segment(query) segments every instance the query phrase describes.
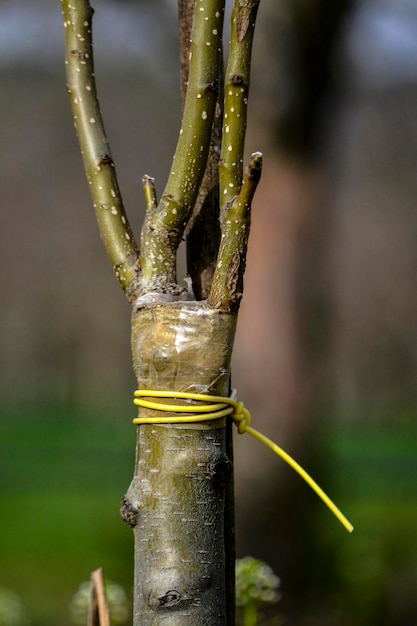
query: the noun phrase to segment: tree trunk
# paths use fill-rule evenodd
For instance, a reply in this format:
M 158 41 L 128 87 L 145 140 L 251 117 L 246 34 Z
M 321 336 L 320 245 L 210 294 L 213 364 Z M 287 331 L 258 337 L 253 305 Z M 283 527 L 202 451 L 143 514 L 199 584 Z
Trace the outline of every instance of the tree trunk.
M 243 157 L 252 42 L 259 0 L 236 0 L 232 16 L 229 60 L 225 74 L 224 122 L 220 103 L 223 77 L 222 42 L 224 0 L 200 0 L 195 4 L 192 29 L 190 23 L 192 0 L 181 0 L 179 9 L 186 26 L 182 38 L 182 86 L 185 93 L 182 125 L 170 175 L 158 204 L 153 178 L 145 175 L 143 181 L 147 210 L 141 233 L 141 248 L 139 252 L 124 209 L 95 89 L 91 33 L 92 10 L 87 0 L 62 0 L 66 35 L 68 90 L 100 230 L 116 276 L 132 307 L 132 356 L 139 389 L 154 392 L 189 392 L 217 396 L 230 396 L 230 364 L 238 311 L 242 295 L 252 200 L 261 174 L 262 156 L 256 152 L 243 173 Z M 232 448 L 231 426 L 224 417 L 183 424 L 178 413 L 172 412 L 173 423 L 143 423 L 138 426 L 135 473 L 122 505 L 120 514 L 135 532 L 135 581 L 134 626 L 234 624 L 234 536 Z M 176 253 L 187 226 L 198 222 L 200 230 L 193 229 L 190 265 L 194 292 L 177 284 Z M 140 408 L 139 419 L 160 418 L 161 410 Z M 181 403 L 175 397 L 170 404 Z
M 137 455 L 134 477 L 122 506 L 122 517 L 132 511 L 135 537 L 135 588 L 141 589 L 135 598 L 134 623 L 142 626 L 163 623 L 173 625 L 234 624 L 234 566 L 233 539 L 230 535 L 233 525 L 233 490 L 230 424 L 223 419 L 194 424 L 142 425 L 138 427 Z M 200 302 L 156 303 L 134 313 L 132 321 L 132 343 L 133 361 L 139 389 L 182 391 L 228 396 L 230 380 L 230 363 L 237 315 L 215 310 Z M 159 413 L 148 409 L 139 409 L 141 417 Z

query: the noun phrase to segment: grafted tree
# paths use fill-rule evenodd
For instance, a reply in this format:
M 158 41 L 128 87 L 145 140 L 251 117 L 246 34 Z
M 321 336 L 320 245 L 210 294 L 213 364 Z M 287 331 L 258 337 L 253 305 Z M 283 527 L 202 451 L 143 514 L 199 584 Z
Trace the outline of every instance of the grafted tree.
M 146 212 L 138 245 L 128 221 L 100 111 L 94 75 L 91 27 L 93 10 L 87 0 L 62 0 L 66 41 L 67 84 L 79 141 L 101 236 L 117 278 L 132 307 L 132 356 L 138 387 L 145 397 L 138 400 L 136 463 L 133 479 L 122 502 L 121 516 L 135 531 L 135 586 L 134 625 L 160 624 L 181 625 L 234 624 L 233 456 L 230 419 L 203 414 L 201 421 L 190 421 L 186 409 L 195 406 L 208 408 L 202 397 L 181 399 L 181 392 L 224 397 L 230 395 L 230 363 L 239 306 L 242 294 L 252 199 L 261 174 L 262 156 L 255 152 L 245 170 L 243 160 L 252 43 L 259 0 L 235 0 L 231 22 L 229 60 L 224 71 L 222 43 L 224 0 L 179 0 L 179 7 L 183 116 L 172 167 L 164 191 L 158 201 L 154 181 L 148 174 L 143 177 Z M 176 260 L 178 245 L 187 234 L 190 283 L 186 288 L 177 283 Z M 176 392 L 167 410 L 163 392 Z

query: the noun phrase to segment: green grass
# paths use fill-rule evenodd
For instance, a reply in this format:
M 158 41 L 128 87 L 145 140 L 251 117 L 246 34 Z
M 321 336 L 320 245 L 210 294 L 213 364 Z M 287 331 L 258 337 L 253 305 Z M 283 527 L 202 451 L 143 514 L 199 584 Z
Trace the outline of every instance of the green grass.
M 369 427 L 358 426 L 341 427 L 333 433 L 327 444 L 332 458 L 332 474 L 339 490 L 362 499 L 368 497 L 393 500 L 407 498 L 417 498 L 417 430 L 410 428 L 397 430 L 392 427 L 387 428 Z
M 0 421 L 0 585 L 14 590 L 20 595 L 32 618 L 33 626 L 65 626 L 69 624 L 68 603 L 82 581 L 88 579 L 92 569 L 103 566 L 107 577 L 121 583 L 129 593 L 132 583 L 132 538 L 130 530 L 121 522 L 118 511 L 119 503 L 129 484 L 133 469 L 135 433 L 128 419 L 125 424 L 107 419 L 92 419 L 91 415 L 53 414 L 46 408 L 42 414 L 25 416 L 25 420 L 9 415 Z
M 32 618 L 32 626 L 69 626 L 68 603 L 82 581 L 87 579 L 93 569 L 103 566 L 107 577 L 123 585 L 129 594 L 132 583 L 132 534 L 120 520 L 118 512 L 119 501 L 130 483 L 134 459 L 135 434 L 129 420 L 115 420 L 90 414 L 61 414 L 46 409 L 37 415 L 26 413 L 5 416 L 0 421 L 0 586 L 9 587 L 20 595 Z M 313 592 L 313 605 L 319 608 L 321 601 L 333 603 L 344 616 L 339 623 L 348 626 L 367 626 L 372 623 L 398 626 L 414 602 L 413 581 L 417 580 L 417 543 L 414 538 L 417 525 L 417 432 L 408 430 L 341 428 L 329 434 L 325 446 L 329 466 L 323 484 L 355 526 L 353 536 L 343 532 L 324 507 L 317 519 L 313 518 L 317 555 L 317 577 L 321 591 Z
M 52 493 L 40 493 L 34 492 L 13 496 L 9 494 L 0 498 L 0 535 L 2 539 L 0 562 L 0 585 L 12 588 L 18 592 L 32 616 L 36 617 L 36 623 L 43 626 L 55 624 L 59 615 L 61 625 L 67 623 L 67 607 L 70 599 L 82 580 L 88 580 L 91 570 L 104 566 L 106 576 L 122 584 L 128 592 L 131 586 L 131 562 L 132 540 L 131 532 L 122 524 L 118 512 L 118 495 L 100 492 L 96 494 Z

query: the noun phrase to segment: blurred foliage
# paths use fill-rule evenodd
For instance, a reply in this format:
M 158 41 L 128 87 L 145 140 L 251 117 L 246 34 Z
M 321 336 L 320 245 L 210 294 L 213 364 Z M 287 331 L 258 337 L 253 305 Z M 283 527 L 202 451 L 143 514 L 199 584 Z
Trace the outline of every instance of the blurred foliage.
M 125 422 L 126 428 L 97 407 L 96 413 L 73 412 L 53 402 L 35 414 L 28 408 L 13 412 L 2 413 L 0 417 L 0 474 L 3 480 L 0 495 L 0 534 L 3 538 L 0 554 L 0 583 L 17 589 L 27 608 L 34 626 L 67 626 L 69 622 L 68 607 L 72 592 L 96 567 L 102 566 L 107 574 L 127 589 L 132 588 L 131 553 L 133 544 L 130 530 L 120 521 L 119 504 L 129 482 L 133 464 L 134 432 L 127 414 Z
M 281 597 L 278 590 L 280 586 L 280 580 L 274 573 L 271 567 L 264 562 L 249 556 L 236 560 L 236 594 L 237 616 L 237 624 L 244 626 L 256 626 L 261 623 L 262 615 L 262 609 L 267 605 L 272 605 L 277 603 Z
M 130 621 L 130 609 L 128 600 L 125 592 L 122 586 L 110 581 L 105 581 L 105 588 L 107 601 L 111 622 L 114 626 L 126 624 Z M 86 625 L 89 611 L 91 591 L 91 586 L 90 582 L 86 581 L 81 584 L 71 600 L 70 605 L 70 612 L 72 623 L 76 625 Z
M 0 626 L 29 626 L 29 620 L 24 606 L 19 596 L 11 590 L 4 587 L 0 587 Z

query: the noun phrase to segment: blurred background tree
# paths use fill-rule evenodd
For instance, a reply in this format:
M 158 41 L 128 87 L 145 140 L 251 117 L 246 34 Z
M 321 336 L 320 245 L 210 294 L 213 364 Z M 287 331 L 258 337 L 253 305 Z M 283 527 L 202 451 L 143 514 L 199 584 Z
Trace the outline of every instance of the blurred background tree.
M 357 526 L 353 536 L 348 536 L 295 475 L 247 437 L 236 444 L 238 556 L 249 554 L 269 562 L 282 581 L 279 611 L 292 626 L 414 625 L 416 605 L 417 550 L 414 537 L 417 520 L 416 456 L 416 325 L 417 137 L 414 117 L 417 95 L 417 9 L 408 0 L 316 1 L 262 0 L 255 42 L 248 150 L 264 149 L 264 174 L 255 203 L 244 299 L 240 313 L 233 381 L 260 429 L 298 456 Z M 129 326 L 125 301 L 110 272 L 97 232 L 65 94 L 63 38 L 59 3 L 48 0 L 33 3 L 0 1 L 1 152 L 0 277 L 2 292 L 0 340 L 0 584 L 19 593 L 34 626 L 70 625 L 69 604 L 80 583 L 98 566 L 129 592 L 132 584 L 130 535 L 118 518 L 117 504 L 131 476 L 133 440 L 131 394 L 135 383 L 130 363 Z M 138 231 L 143 215 L 141 177 L 146 172 L 165 181 L 176 139 L 180 115 L 175 2 L 100 1 L 95 21 L 96 70 L 107 127 L 131 224 Z M 97 502 L 106 511 L 105 522 L 96 530 Z

